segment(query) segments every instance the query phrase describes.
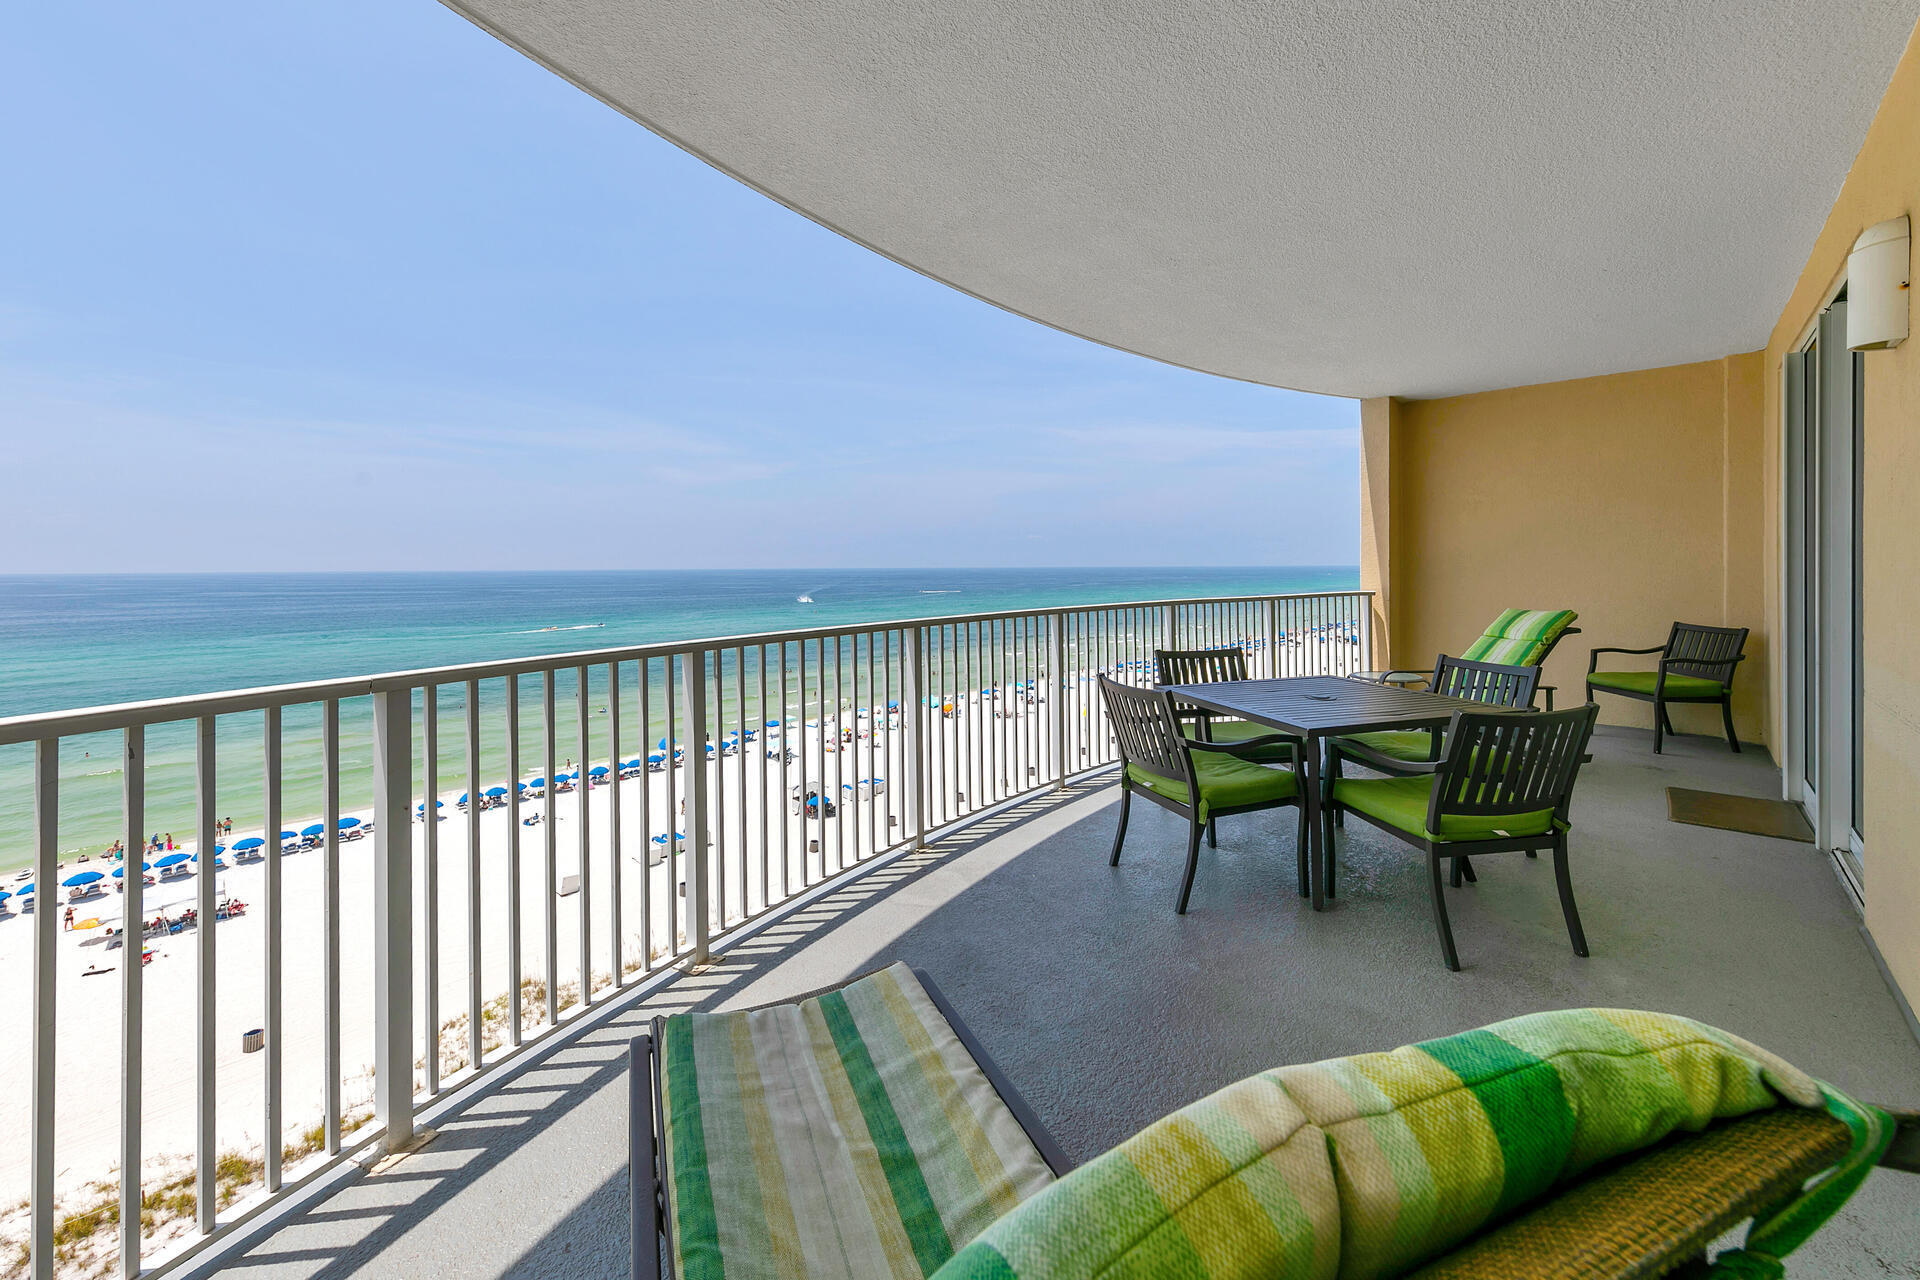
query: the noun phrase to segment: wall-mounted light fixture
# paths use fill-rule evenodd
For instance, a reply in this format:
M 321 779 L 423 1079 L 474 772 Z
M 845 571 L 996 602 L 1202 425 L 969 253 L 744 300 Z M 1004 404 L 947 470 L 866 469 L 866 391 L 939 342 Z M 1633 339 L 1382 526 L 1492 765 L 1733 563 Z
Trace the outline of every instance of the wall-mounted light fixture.
M 1859 235 L 1847 262 L 1847 342 L 1852 350 L 1873 350 L 1897 347 L 1908 337 L 1910 302 L 1910 222 L 1906 215 L 1871 226 Z

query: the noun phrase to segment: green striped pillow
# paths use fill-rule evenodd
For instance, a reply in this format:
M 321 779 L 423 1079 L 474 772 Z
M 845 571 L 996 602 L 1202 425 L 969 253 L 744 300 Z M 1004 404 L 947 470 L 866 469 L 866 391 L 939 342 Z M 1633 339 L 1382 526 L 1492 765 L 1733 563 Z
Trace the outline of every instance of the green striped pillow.
M 937 1280 L 1082 1280 L 1177 1274 L 1219 1280 L 1266 1276 L 1364 1278 L 1396 1275 L 1450 1250 L 1496 1219 L 1610 1158 L 1645 1148 L 1673 1132 L 1784 1103 L 1826 1109 L 1853 1128 L 1856 1146 L 1846 1162 L 1788 1207 L 1755 1223 L 1747 1248 L 1779 1258 L 1798 1245 L 1855 1190 L 1892 1134 L 1884 1119 L 1748 1043 L 1685 1018 L 1596 1008 L 1542 1013 L 1406 1048 L 1266 1072 L 1179 1111 L 1050 1187 L 993 1225 L 937 1273 Z
M 1560 636 L 1578 617 L 1573 610 L 1532 610 L 1508 609 L 1499 615 L 1480 637 L 1460 656 L 1470 660 L 1517 665 L 1537 665 Z

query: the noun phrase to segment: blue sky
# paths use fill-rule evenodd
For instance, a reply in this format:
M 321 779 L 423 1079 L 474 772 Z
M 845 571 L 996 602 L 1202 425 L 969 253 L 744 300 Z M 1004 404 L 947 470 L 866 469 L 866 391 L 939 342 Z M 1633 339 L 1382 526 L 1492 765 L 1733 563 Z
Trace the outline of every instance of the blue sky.
M 0 58 L 0 117 L 8 121 L 0 236 L 0 436 L 8 461 L 0 521 L 11 571 L 1341 563 L 1357 560 L 1357 405 L 1230 382 L 1121 354 L 1000 312 L 860 249 L 722 176 L 535 66 L 430 0 L 326 4 L 33 5 L 14 13 Z

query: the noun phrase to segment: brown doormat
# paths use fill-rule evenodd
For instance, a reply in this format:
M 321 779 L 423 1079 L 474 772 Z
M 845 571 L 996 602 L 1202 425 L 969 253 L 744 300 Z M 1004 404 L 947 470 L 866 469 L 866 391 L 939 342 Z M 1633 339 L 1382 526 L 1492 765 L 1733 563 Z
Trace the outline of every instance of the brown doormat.
M 1677 822 L 1810 843 L 1813 839 L 1812 829 L 1800 807 L 1787 801 L 1669 787 L 1667 791 L 1669 820 Z

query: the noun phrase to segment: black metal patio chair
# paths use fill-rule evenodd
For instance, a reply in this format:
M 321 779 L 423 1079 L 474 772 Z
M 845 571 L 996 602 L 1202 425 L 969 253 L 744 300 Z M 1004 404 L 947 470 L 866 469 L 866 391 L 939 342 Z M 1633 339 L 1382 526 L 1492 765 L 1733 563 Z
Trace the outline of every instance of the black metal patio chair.
M 1110 864 L 1117 866 L 1127 827 L 1131 799 L 1135 794 L 1185 817 L 1189 824 L 1187 860 L 1176 911 L 1185 914 L 1196 871 L 1201 834 L 1222 817 L 1293 806 L 1301 812 L 1297 833 L 1299 892 L 1308 893 L 1307 834 L 1296 741 L 1278 734 L 1232 743 L 1198 741 L 1182 733 L 1177 706 L 1171 694 L 1134 688 L 1101 676 L 1100 687 L 1121 756 L 1121 809 Z M 1257 762 L 1253 756 L 1280 747 L 1291 753 L 1292 768 L 1278 768 Z
M 1245 651 L 1238 646 L 1195 650 L 1155 650 L 1156 682 L 1164 686 L 1249 680 Z M 1249 758 L 1265 762 L 1285 763 L 1293 758 L 1284 743 L 1300 744 L 1300 739 L 1258 724 L 1221 715 L 1198 707 L 1182 704 L 1177 707 L 1183 725 L 1192 724 L 1187 735 L 1199 741 L 1230 744 L 1245 743 L 1257 738 L 1280 738 L 1283 745 L 1265 747 Z
M 1584 957 L 1589 951 L 1573 896 L 1568 867 L 1568 807 L 1575 779 L 1599 709 L 1592 704 L 1557 712 L 1458 712 L 1447 727 L 1445 756 L 1431 763 L 1401 762 L 1408 776 L 1341 780 L 1333 785 L 1322 807 L 1325 850 L 1324 879 L 1330 896 L 1334 887 L 1335 815 L 1349 812 L 1420 850 L 1427 858 L 1432 906 L 1447 968 L 1460 969 L 1446 909 L 1441 874 L 1443 860 L 1455 863 L 1454 884 L 1459 885 L 1462 858 L 1502 852 L 1552 850 L 1561 906 L 1575 954 Z
M 1662 753 L 1663 734 L 1675 733 L 1666 706 L 1675 703 L 1716 703 L 1721 707 L 1726 737 L 1733 752 L 1741 752 L 1731 713 L 1732 683 L 1750 630 L 1675 622 L 1665 645 L 1644 649 L 1602 647 L 1591 649 L 1586 685 L 1589 702 L 1597 691 L 1654 703 L 1654 753 Z M 1655 671 L 1596 671 L 1600 653 L 1661 654 Z

